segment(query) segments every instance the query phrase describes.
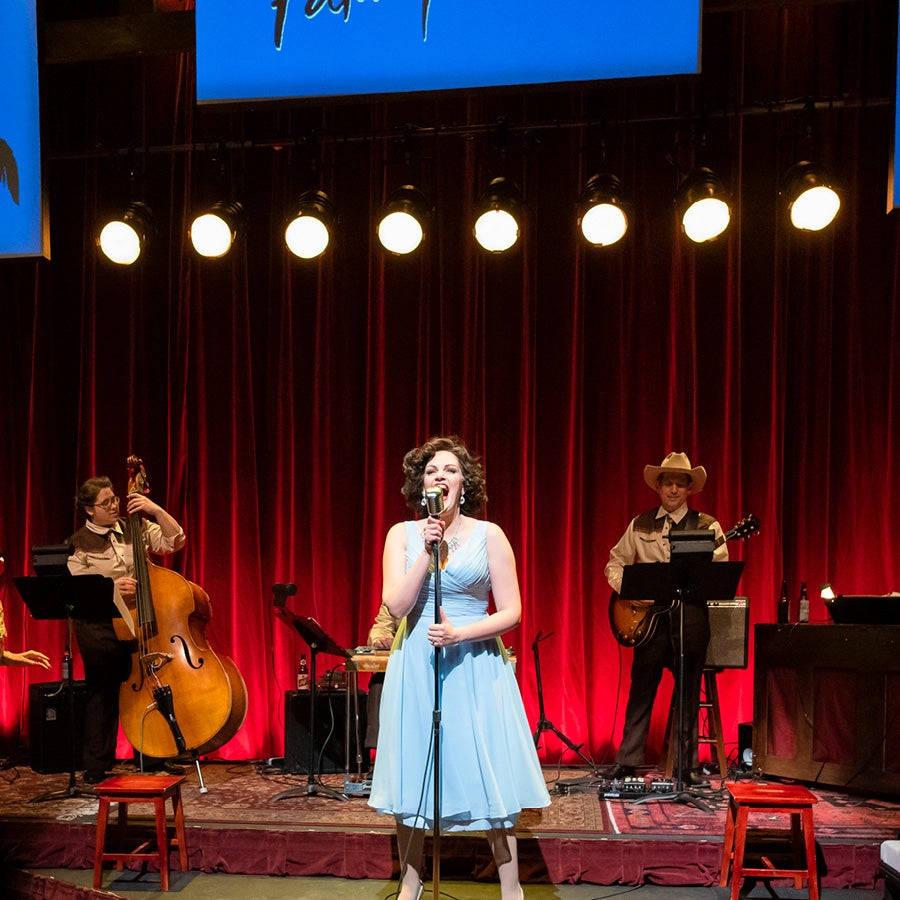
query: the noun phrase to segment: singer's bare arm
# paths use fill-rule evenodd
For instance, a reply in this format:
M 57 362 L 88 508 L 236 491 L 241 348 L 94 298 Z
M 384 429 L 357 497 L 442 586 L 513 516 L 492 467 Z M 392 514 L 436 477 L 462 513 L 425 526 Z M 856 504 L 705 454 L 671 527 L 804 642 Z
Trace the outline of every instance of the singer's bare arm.
M 440 520 L 430 518 L 424 521 L 424 538 L 421 551 L 410 568 L 406 570 L 406 554 L 407 546 L 404 522 L 396 523 L 389 531 L 386 538 L 383 557 L 383 587 L 382 600 L 387 606 L 392 616 L 399 619 L 407 615 L 414 606 L 420 589 L 427 574 L 432 555 L 425 541 L 440 540 L 443 532 L 443 524 Z
M 517 577 L 515 558 L 511 545 L 500 527 L 492 523 L 487 524 L 487 550 L 495 612 L 485 618 L 473 623 L 456 627 L 442 614 L 442 624 L 432 624 L 428 630 L 429 640 L 438 646 L 445 646 L 466 641 L 483 640 L 499 636 L 518 625 L 521 619 L 521 599 Z

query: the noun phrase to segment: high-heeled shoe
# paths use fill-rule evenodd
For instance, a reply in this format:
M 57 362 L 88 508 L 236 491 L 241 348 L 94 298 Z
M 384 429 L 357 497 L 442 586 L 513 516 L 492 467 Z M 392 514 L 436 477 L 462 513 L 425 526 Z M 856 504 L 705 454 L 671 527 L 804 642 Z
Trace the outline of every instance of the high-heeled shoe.
M 420 881 L 419 883 L 418 890 L 414 899 L 415 900 L 421 900 L 424 890 L 424 883 Z

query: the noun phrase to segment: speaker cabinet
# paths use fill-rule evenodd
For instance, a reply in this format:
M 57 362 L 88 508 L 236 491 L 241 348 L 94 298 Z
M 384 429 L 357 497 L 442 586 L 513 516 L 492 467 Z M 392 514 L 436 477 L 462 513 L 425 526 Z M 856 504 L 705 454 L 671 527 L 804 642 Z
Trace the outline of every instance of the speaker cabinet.
M 706 666 L 717 668 L 746 668 L 748 664 L 748 643 L 749 603 L 747 597 L 736 597 L 732 600 L 724 601 L 708 601 L 711 636 L 707 651 Z
M 29 686 L 30 765 L 33 770 L 40 773 L 69 772 L 72 749 L 72 729 L 70 721 L 69 697 L 67 689 L 61 689 L 62 682 L 35 683 Z M 73 681 L 75 733 L 75 770 L 81 770 L 86 696 L 85 681 Z
M 347 694 L 343 691 L 321 691 L 316 694 L 315 721 L 314 774 L 343 772 L 345 767 L 345 732 L 347 716 L 350 716 L 351 766 L 355 772 L 356 753 L 353 718 L 352 697 L 351 710 L 347 710 Z M 286 691 L 285 696 L 285 771 L 295 774 L 308 774 L 310 742 L 309 725 L 310 691 Z M 361 747 L 366 729 L 366 713 L 367 693 L 358 690 L 359 730 L 363 771 L 369 771 L 369 752 Z

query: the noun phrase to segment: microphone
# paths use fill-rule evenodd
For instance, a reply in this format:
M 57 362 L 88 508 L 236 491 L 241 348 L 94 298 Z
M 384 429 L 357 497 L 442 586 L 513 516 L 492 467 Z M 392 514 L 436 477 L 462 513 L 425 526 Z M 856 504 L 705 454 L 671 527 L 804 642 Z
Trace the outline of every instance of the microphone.
M 439 517 L 444 507 L 442 487 L 433 486 L 425 489 L 424 493 L 425 495 L 427 512 L 430 517 Z

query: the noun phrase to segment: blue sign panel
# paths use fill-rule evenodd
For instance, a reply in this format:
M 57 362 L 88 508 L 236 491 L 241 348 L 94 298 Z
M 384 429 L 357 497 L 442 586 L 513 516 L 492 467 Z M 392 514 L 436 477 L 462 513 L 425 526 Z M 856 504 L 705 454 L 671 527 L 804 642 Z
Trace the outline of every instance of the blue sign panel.
M 197 96 L 202 101 L 388 93 L 693 73 L 699 70 L 700 0 L 647 0 L 628 4 L 619 0 L 573 0 L 552 4 L 544 0 L 518 0 L 500 3 L 489 0 L 196 0 Z
M 0 257 L 38 255 L 46 252 L 45 233 L 42 211 L 39 108 L 35 0 L 5 0 L 0 5 L 0 82 L 3 94 L 0 104 Z
M 894 135 L 889 178 L 887 212 L 900 206 L 900 171 L 898 171 L 898 152 L 900 152 L 900 55 L 898 57 L 896 77 Z M 898 20 L 898 53 L 900 53 L 900 20 Z

